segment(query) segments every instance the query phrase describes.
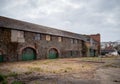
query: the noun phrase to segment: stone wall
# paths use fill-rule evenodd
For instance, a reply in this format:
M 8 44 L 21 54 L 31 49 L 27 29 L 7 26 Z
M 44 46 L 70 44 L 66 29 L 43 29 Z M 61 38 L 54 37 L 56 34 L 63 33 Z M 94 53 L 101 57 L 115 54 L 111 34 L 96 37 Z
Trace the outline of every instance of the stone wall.
M 46 59 L 48 58 L 49 50 L 52 48 L 56 49 L 58 52 L 58 54 L 59 58 L 72 57 L 78 57 L 82 56 L 82 40 L 79 40 L 77 39 L 78 42 L 76 43 L 71 43 L 71 39 L 73 38 L 62 37 L 62 42 L 59 42 L 58 39 L 59 36 L 49 35 L 51 36 L 51 40 L 50 41 L 46 41 L 46 34 L 40 34 L 40 40 L 35 40 L 36 33 L 32 32 L 24 31 L 24 36 L 25 42 L 11 42 L 11 31 L 10 29 L 0 28 L 0 50 L 3 50 L 4 52 L 4 61 L 19 61 L 23 59 L 21 57 L 23 49 L 27 48 L 28 47 L 29 47 L 35 50 L 36 52 L 36 59 Z M 4 34 L 6 31 L 6 37 Z M 74 39 L 72 40 L 77 40 L 75 39 Z

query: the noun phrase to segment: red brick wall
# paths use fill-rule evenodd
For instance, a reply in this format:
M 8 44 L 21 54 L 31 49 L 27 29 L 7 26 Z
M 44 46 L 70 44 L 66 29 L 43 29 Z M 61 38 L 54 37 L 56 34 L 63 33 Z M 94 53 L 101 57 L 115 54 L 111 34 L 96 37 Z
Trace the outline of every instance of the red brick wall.
M 100 34 L 94 34 L 89 36 L 94 39 L 96 41 L 100 43 L 101 38 L 100 40 Z
M 89 36 L 94 39 L 94 40 L 98 42 L 98 54 L 100 54 L 100 45 L 101 39 L 100 34 L 93 34 Z

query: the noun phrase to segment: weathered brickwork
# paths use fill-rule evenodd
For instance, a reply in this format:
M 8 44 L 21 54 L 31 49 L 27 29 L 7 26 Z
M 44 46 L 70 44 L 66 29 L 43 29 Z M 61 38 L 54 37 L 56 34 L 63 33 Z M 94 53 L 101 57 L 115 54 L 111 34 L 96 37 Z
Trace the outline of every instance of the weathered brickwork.
M 101 45 L 100 42 L 101 42 L 100 39 L 101 41 L 100 37 L 101 39 L 100 34 L 93 34 L 89 36 L 94 39 L 96 42 L 97 40 L 98 46 L 97 50 L 98 49 L 97 53 L 100 55 L 100 49 L 101 51 L 100 46 Z
M 3 61 L 13 61 L 30 60 L 45 59 L 62 58 L 76 57 L 87 56 L 87 51 L 86 42 L 84 38 L 87 38 L 83 35 L 74 33 L 60 30 L 55 29 L 43 26 L 30 23 L 16 20 L 4 17 L 0 17 L 0 60 Z M 92 45 L 91 47 L 93 47 Z
M 49 49 L 54 48 L 58 51 L 58 56 L 59 58 L 72 57 L 78 57 L 82 56 L 82 40 L 79 40 L 77 39 L 78 42 L 76 43 L 71 43 L 71 39 L 73 38 L 62 37 L 61 36 L 62 40 L 61 42 L 58 41 L 58 37 L 60 36 L 49 35 L 51 36 L 51 40 L 50 41 L 46 41 L 46 34 L 40 34 L 40 40 L 35 40 L 35 34 L 37 33 L 32 32 L 24 31 L 24 34 L 25 42 L 21 43 L 17 42 L 11 42 L 10 37 L 11 39 L 10 35 L 11 37 L 10 33 L 11 35 L 11 29 L 1 28 L 0 29 L 1 33 L 0 38 L 0 50 L 4 51 L 4 61 L 18 61 L 22 60 L 21 56 L 24 49 L 28 47 L 29 47 L 35 50 L 36 52 L 36 59 L 46 59 L 48 58 L 49 50 Z M 8 35 L 3 35 L 6 34 Z M 75 40 L 74 38 L 73 40 Z

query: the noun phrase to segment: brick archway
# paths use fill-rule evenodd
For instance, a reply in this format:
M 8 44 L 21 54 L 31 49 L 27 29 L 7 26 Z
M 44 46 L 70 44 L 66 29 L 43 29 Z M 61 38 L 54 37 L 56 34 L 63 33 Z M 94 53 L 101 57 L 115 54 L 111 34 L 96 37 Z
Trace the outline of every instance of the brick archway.
M 57 56 L 56 58 L 59 58 L 60 54 L 60 52 L 57 48 L 53 47 L 52 47 L 48 49 L 47 54 L 47 58 L 49 58 L 50 50 L 54 50 L 56 52 Z
M 36 55 L 36 60 L 38 55 L 38 51 L 34 46 L 30 45 L 26 45 L 28 46 L 21 47 L 18 51 L 18 60 L 20 60 L 21 62 L 22 58 L 22 53 L 24 49 L 29 48 L 33 49 L 34 50 Z
M 30 47 L 27 47 L 23 49 L 22 52 L 21 57 L 22 55 L 22 60 L 25 61 L 32 60 L 36 60 L 36 50 Z
M 19 55 L 21 55 L 23 50 L 26 48 L 31 48 L 35 50 L 37 56 L 38 52 L 38 51 L 34 46 L 28 45 L 30 46 L 27 46 L 20 48 L 19 53 Z

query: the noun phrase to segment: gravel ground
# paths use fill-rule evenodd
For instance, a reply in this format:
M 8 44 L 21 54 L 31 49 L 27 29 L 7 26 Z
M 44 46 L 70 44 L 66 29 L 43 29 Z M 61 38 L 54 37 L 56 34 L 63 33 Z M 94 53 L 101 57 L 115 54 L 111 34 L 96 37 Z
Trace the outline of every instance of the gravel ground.
M 25 62 L 4 63 L 1 63 L 0 66 L 0 73 L 1 73 L 8 76 L 6 80 L 11 84 L 14 81 L 20 81 L 24 84 L 119 84 L 120 82 L 120 75 L 119 77 L 120 71 L 120 59 L 118 58 L 105 58 L 101 61 L 100 57 L 99 59 L 93 58 L 72 58 L 68 59 L 64 59 L 48 60 L 41 60 Z
M 107 64 L 103 67 L 97 70 L 96 73 L 96 78 L 100 80 L 101 82 L 101 84 L 120 84 L 120 57 L 117 59 L 115 59 L 110 62 L 105 62 L 107 63 L 109 64 Z

